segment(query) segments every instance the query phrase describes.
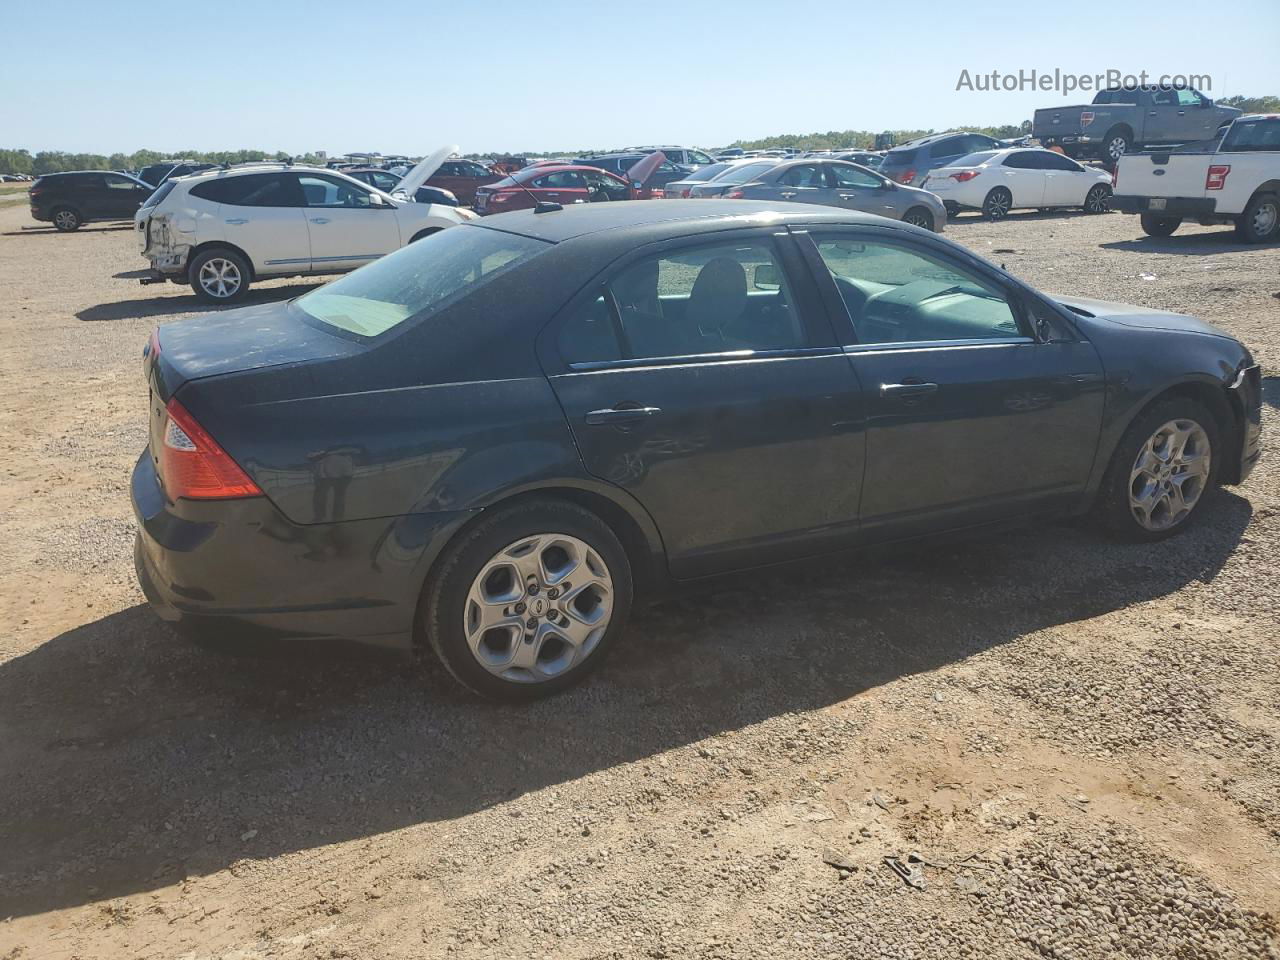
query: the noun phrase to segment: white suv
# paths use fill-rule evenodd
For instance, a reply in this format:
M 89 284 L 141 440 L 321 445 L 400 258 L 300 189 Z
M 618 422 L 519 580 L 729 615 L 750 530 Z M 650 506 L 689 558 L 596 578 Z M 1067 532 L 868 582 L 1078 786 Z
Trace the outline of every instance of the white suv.
M 153 267 L 143 282 L 189 283 L 197 295 L 211 302 L 226 303 L 240 299 L 254 279 L 348 272 L 420 238 L 476 217 L 468 210 L 395 198 L 335 170 L 276 164 L 219 169 L 164 182 L 136 213 L 135 228 L 141 252 Z

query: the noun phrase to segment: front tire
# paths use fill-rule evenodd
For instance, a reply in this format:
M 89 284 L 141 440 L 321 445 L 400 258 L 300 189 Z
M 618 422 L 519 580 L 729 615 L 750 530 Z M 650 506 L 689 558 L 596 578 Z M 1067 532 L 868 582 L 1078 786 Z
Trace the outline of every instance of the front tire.
M 1112 188 L 1105 184 L 1097 184 L 1089 190 L 1083 204 L 1083 211 L 1090 214 L 1099 214 L 1107 212 L 1110 208 L 1110 202 L 1112 194 Z
M 531 700 L 556 693 L 580 681 L 599 665 L 625 629 L 633 597 L 632 573 L 627 554 L 613 531 L 596 515 L 578 505 L 558 500 L 533 500 L 493 511 L 449 547 L 424 592 L 419 618 L 426 640 L 452 675 L 475 693 L 494 699 L 513 701 Z
M 1219 425 L 1209 410 L 1194 400 L 1179 398 L 1161 402 L 1138 416 L 1117 445 L 1100 488 L 1094 514 L 1106 529 L 1122 539 L 1143 542 L 1161 540 L 1185 529 L 1197 514 L 1206 493 L 1215 483 L 1218 471 Z
M 903 222 L 932 231 L 935 229 L 934 217 L 928 210 L 922 207 L 912 207 L 902 217 Z
M 52 221 L 55 228 L 61 232 L 71 232 L 77 230 L 84 222 L 78 211 L 68 207 L 59 207 L 52 212 Z
M 200 253 L 190 262 L 188 274 L 191 287 L 199 298 L 210 303 L 225 304 L 239 301 L 249 289 L 251 274 L 250 267 L 244 258 L 234 251 L 224 248 L 214 248 Z
M 1140 223 L 1143 230 L 1147 235 L 1155 237 L 1167 237 L 1173 234 L 1181 224 L 1183 218 L 1171 216 L 1161 216 L 1145 213 L 1140 215 Z
M 1264 243 L 1280 238 L 1280 197 L 1274 194 L 1265 193 L 1258 195 L 1251 199 L 1244 212 L 1236 222 L 1236 233 L 1241 239 L 1251 243 Z
M 984 201 L 982 210 L 985 217 L 990 221 L 1002 220 L 1009 214 L 1013 200 L 1011 192 L 1005 187 L 996 187 L 988 193 Z

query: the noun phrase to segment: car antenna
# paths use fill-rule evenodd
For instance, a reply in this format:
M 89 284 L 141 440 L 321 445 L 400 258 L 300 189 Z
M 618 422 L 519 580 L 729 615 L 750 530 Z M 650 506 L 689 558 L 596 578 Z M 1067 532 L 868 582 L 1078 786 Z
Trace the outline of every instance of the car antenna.
M 534 213 L 538 214 L 563 210 L 562 205 L 557 202 L 539 199 L 524 183 L 516 179 L 515 174 L 521 171 L 516 171 L 512 174 L 508 175 L 510 179 L 535 201 Z

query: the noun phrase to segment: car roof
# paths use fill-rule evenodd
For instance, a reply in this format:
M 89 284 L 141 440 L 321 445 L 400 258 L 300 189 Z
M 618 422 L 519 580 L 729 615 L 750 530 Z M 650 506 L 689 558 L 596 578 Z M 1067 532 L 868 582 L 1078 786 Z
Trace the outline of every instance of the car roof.
M 788 222 L 886 225 L 886 218 L 838 208 L 826 208 L 813 204 L 776 203 L 763 201 L 704 199 L 662 199 L 613 203 L 571 204 L 561 210 L 542 213 L 524 210 L 488 217 L 472 225 L 515 233 L 555 243 L 605 231 L 671 223 L 674 235 L 680 235 L 675 224 L 696 222 L 700 228 L 697 232 L 735 227 L 764 226 Z

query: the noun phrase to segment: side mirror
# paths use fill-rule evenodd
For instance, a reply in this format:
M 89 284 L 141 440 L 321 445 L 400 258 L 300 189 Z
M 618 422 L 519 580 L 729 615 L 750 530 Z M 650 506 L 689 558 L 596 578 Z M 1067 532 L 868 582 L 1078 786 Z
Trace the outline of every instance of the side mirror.
M 753 286 L 759 290 L 778 290 L 781 286 L 781 279 L 776 266 L 770 263 L 756 265 L 753 274 Z

